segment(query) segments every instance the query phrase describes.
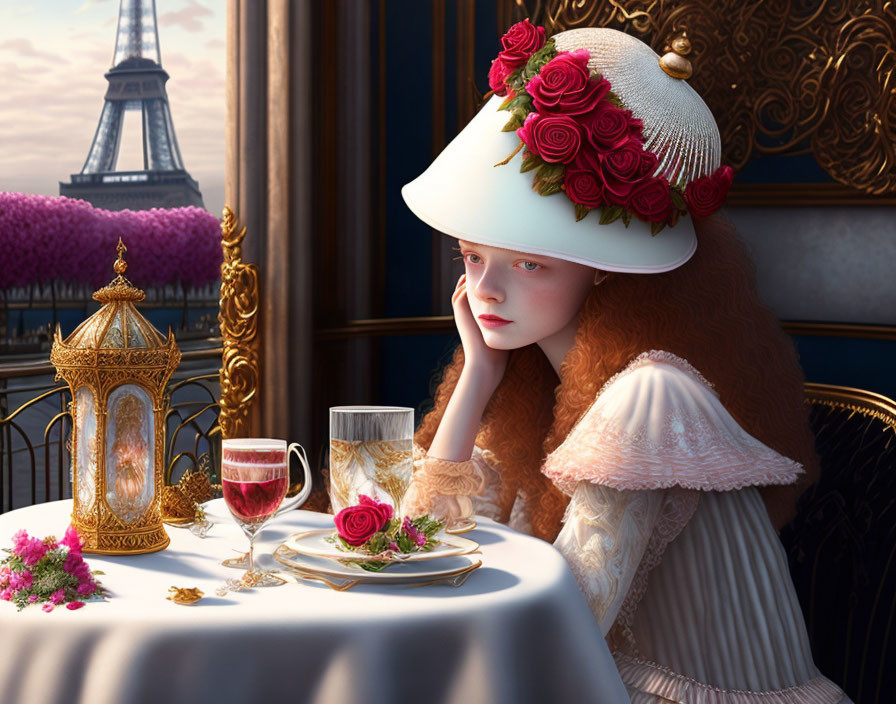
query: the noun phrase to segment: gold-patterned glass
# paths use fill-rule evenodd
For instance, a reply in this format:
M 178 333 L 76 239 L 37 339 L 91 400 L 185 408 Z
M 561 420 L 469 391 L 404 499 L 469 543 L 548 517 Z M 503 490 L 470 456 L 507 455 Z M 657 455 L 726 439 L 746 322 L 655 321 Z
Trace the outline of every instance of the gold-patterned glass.
M 334 513 L 358 502 L 358 497 L 363 494 L 393 505 L 396 515 L 400 515 L 401 503 L 413 475 L 413 409 L 402 407 L 374 406 L 344 406 L 330 408 L 330 501 Z

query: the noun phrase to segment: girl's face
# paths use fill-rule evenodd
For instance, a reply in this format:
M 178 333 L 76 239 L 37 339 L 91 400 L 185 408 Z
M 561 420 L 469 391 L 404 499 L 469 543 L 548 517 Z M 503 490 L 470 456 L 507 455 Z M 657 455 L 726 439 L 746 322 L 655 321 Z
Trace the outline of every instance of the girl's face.
M 574 333 L 576 317 L 594 283 L 595 268 L 546 256 L 526 254 L 510 250 L 476 244 L 460 240 L 460 249 L 465 263 L 467 299 L 486 344 L 493 349 L 517 349 L 535 343 L 543 343 L 556 335 Z

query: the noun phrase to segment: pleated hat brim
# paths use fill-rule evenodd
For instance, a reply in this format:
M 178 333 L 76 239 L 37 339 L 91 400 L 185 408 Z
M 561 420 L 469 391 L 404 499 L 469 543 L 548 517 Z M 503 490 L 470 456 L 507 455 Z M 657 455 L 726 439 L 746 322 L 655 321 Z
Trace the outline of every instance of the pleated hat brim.
M 436 159 L 424 173 L 402 188 L 402 197 L 415 215 L 435 229 L 454 237 L 479 244 L 563 259 L 610 271 L 634 273 L 660 273 L 680 267 L 693 255 L 697 243 L 692 222 L 688 216 L 652 237 L 649 224 L 634 218 L 627 228 L 621 219 L 606 225 L 599 224 L 599 210 L 576 222 L 573 203 L 562 192 L 549 196 L 541 196 L 532 189 L 533 172 L 521 173 L 522 151 L 505 165 L 497 166 L 520 144 L 516 133 L 500 131 L 510 117 L 509 113 L 498 109 L 504 99 L 494 95 Z

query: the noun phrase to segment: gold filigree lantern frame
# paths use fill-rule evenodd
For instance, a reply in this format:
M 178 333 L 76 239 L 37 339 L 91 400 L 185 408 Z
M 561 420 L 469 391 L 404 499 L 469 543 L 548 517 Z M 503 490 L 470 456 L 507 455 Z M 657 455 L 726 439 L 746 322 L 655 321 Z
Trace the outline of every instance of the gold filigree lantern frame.
M 73 427 L 71 442 L 74 505 L 71 520 L 83 540 L 85 552 L 104 554 L 132 554 L 154 552 L 165 548 L 170 542 L 162 524 L 161 495 L 164 479 L 165 423 L 167 402 L 165 386 L 182 358 L 170 328 L 166 339 L 138 312 L 134 304 L 145 299 L 145 293 L 125 278 L 124 244 L 119 240 L 114 268 L 117 276 L 110 284 L 92 294 L 103 306 L 63 341 L 58 325 L 55 333 L 50 358 L 57 370 L 56 380 L 64 379 L 71 388 Z

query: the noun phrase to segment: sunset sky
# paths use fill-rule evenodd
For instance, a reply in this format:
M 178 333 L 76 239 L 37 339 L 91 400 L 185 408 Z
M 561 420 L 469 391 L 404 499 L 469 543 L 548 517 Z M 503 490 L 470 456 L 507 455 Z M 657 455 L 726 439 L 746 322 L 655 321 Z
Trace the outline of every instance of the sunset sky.
M 83 166 L 98 123 L 107 84 L 104 74 L 112 64 L 119 6 L 119 0 L 0 0 L 0 190 L 59 195 L 59 181 L 66 181 Z M 225 61 L 225 0 L 156 0 L 162 67 L 171 75 L 167 87 L 175 130 L 187 171 L 199 182 L 206 208 L 220 216 L 224 197 Z M 137 113 L 126 115 L 118 168 L 141 167 Z

